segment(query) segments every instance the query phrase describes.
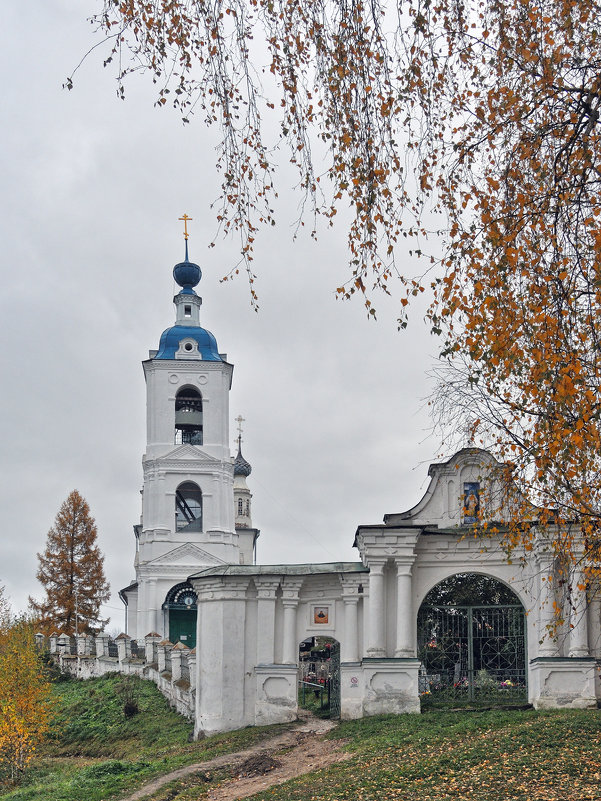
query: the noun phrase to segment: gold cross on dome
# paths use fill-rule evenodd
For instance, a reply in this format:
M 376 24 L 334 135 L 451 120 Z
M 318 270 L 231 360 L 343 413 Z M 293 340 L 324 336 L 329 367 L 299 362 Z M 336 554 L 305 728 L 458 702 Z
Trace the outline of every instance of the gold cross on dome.
M 184 237 L 187 242 L 189 235 L 187 229 L 187 223 L 188 221 L 192 221 L 194 219 L 185 214 L 181 217 L 177 219 L 184 222 Z

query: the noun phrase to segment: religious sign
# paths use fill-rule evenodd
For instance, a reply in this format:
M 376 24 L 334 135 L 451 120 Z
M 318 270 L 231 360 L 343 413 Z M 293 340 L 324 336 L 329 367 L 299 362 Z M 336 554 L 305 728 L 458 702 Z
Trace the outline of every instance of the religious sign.
M 464 482 L 463 520 L 464 524 L 473 524 L 477 522 L 479 518 L 480 508 L 480 486 L 479 482 Z
M 313 623 L 319 625 L 328 624 L 329 620 L 329 607 L 325 606 L 317 606 L 313 608 Z

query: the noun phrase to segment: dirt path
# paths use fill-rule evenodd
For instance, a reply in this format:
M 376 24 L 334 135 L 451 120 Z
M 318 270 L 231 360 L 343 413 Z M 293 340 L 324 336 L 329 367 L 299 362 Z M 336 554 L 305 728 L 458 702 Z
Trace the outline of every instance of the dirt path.
M 321 736 L 337 725 L 330 720 L 321 720 L 306 713 L 306 722 L 292 730 L 242 751 L 223 755 L 210 760 L 186 766 L 159 777 L 143 786 L 122 801 L 139 801 L 152 794 L 168 783 L 194 774 L 231 766 L 234 777 L 211 789 L 207 797 L 208 801 L 233 801 L 244 798 L 303 774 L 349 758 L 351 754 L 340 750 L 345 741 L 325 740 Z M 305 718 L 304 710 L 300 711 Z

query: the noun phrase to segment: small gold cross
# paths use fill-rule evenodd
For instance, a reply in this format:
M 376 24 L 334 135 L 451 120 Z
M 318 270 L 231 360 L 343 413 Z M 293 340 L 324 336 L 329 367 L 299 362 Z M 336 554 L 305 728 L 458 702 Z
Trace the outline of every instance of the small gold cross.
M 192 220 L 194 219 L 190 217 L 186 214 L 185 213 L 182 217 L 178 218 L 179 220 L 184 222 L 184 237 L 187 242 L 188 239 L 187 222 Z

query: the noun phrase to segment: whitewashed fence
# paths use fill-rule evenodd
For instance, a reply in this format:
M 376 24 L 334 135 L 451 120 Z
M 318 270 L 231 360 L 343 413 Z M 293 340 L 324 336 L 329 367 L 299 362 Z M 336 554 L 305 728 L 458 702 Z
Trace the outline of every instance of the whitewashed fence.
M 102 633 L 94 637 L 82 634 L 71 637 L 65 634 L 52 634 L 48 639 L 41 634 L 35 635 L 39 650 L 47 649 L 63 671 L 76 678 L 85 679 L 97 677 L 114 672 L 135 676 L 153 681 L 172 706 L 181 714 L 194 720 L 195 706 L 196 650 L 188 648 L 181 642 L 174 645 L 170 641 L 161 639 L 160 635 L 152 633 L 137 641 L 122 633 L 113 640 L 109 635 Z

